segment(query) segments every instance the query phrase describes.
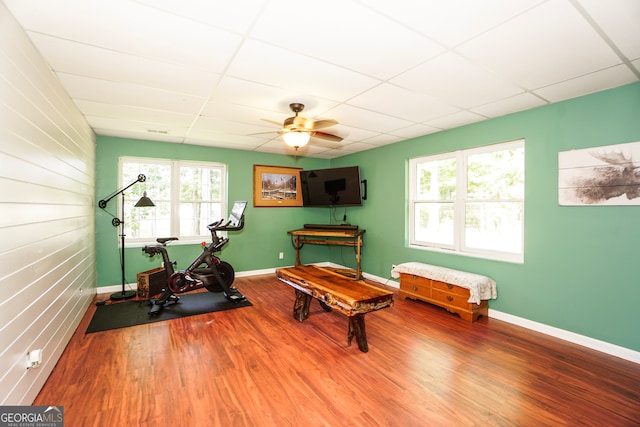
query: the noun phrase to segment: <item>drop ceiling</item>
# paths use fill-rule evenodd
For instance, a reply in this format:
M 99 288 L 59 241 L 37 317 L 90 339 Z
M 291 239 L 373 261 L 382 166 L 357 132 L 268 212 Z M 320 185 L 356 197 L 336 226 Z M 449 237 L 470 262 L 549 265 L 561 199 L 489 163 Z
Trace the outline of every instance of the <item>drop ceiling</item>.
M 325 130 L 345 138 L 339 143 L 315 139 L 296 154 L 328 159 L 640 81 L 640 0 L 366 0 L 326 0 L 313 2 L 301 0 L 55 0 L 4 0 L 96 133 L 111 136 L 285 154 L 294 154 L 277 133 L 279 123 L 292 115 L 288 104 L 299 101 L 306 106 L 301 115 L 313 119 L 336 119 L 339 124 Z

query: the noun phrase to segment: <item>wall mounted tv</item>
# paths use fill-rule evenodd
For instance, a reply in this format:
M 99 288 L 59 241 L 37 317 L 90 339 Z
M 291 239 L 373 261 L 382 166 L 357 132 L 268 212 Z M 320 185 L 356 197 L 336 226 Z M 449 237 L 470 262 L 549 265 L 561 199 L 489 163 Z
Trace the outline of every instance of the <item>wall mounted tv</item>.
M 366 181 L 360 181 L 360 174 L 358 166 L 345 167 L 313 170 L 304 170 L 300 172 L 302 197 L 303 197 L 303 206 L 310 207 L 328 207 L 351 206 L 358 206 L 362 205 L 362 200 L 366 198 Z M 365 184 L 365 192 L 363 197 L 361 189 L 361 184 Z

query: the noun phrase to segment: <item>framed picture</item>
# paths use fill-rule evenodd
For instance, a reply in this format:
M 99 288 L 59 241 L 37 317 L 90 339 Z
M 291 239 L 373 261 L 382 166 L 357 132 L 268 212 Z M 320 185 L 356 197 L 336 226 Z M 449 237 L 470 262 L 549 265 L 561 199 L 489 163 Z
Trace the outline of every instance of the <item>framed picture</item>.
M 640 205 L 640 175 L 638 171 L 640 167 L 640 142 L 627 143 L 561 152 L 558 155 L 559 205 L 564 206 L 577 206 L 614 205 L 623 206 Z
M 300 174 L 301 168 L 284 167 L 260 165 L 254 165 L 254 207 L 298 207 L 302 206 L 302 197 L 300 183 Z

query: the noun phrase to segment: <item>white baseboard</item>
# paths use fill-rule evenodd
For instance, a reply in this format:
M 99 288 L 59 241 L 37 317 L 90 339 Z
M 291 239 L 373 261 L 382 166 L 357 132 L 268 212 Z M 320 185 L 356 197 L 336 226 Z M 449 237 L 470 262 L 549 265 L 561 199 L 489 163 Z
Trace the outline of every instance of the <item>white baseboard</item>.
M 507 322 L 515 325 L 551 336 L 626 360 L 640 364 L 640 352 L 571 332 L 502 312 L 493 309 L 489 309 L 489 317 L 495 319 Z M 363 272 L 363 276 L 368 279 L 381 283 L 394 288 L 399 288 L 399 282 L 386 278 L 376 276 Z M 247 277 L 256 275 L 269 274 L 275 273 L 276 268 L 264 269 L 240 272 L 236 272 L 236 277 Z M 109 294 L 121 291 L 122 285 L 113 285 L 115 286 L 102 287 L 96 288 L 99 294 Z M 346 268 L 343 266 L 328 262 L 315 264 L 317 265 L 338 268 Z M 136 290 L 137 287 L 135 283 L 126 286 L 126 290 Z
M 500 320 L 522 327 L 567 341 L 576 344 L 617 357 L 636 363 L 640 364 L 640 352 L 626 348 L 561 329 L 495 310 L 489 308 L 489 317 L 495 319 Z

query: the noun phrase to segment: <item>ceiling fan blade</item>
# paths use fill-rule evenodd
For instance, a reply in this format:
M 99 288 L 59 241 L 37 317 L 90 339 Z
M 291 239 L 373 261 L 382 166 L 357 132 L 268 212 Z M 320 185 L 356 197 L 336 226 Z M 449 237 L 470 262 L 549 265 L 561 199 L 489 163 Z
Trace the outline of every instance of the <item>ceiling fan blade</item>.
M 247 134 L 247 136 L 259 135 L 270 134 L 274 134 L 278 132 L 276 131 L 270 131 L 268 132 L 263 132 Z
M 298 129 L 302 129 L 311 130 L 313 127 L 313 122 L 310 120 L 306 118 L 299 116 L 297 116 L 292 118 L 292 120 L 293 128 Z
M 269 123 L 274 124 L 280 127 L 281 125 L 282 127 L 282 123 L 267 119 L 261 119 L 261 120 L 266 122 Z
M 311 128 L 309 128 L 313 130 L 318 129 L 322 129 L 328 127 L 333 126 L 338 124 L 338 121 L 331 119 L 327 119 L 329 120 L 320 120 L 313 122 L 312 121 Z
M 311 136 L 328 140 L 332 141 L 339 142 L 343 140 L 343 138 L 339 136 L 323 132 L 317 131 L 313 131 L 312 133 L 311 131 Z

